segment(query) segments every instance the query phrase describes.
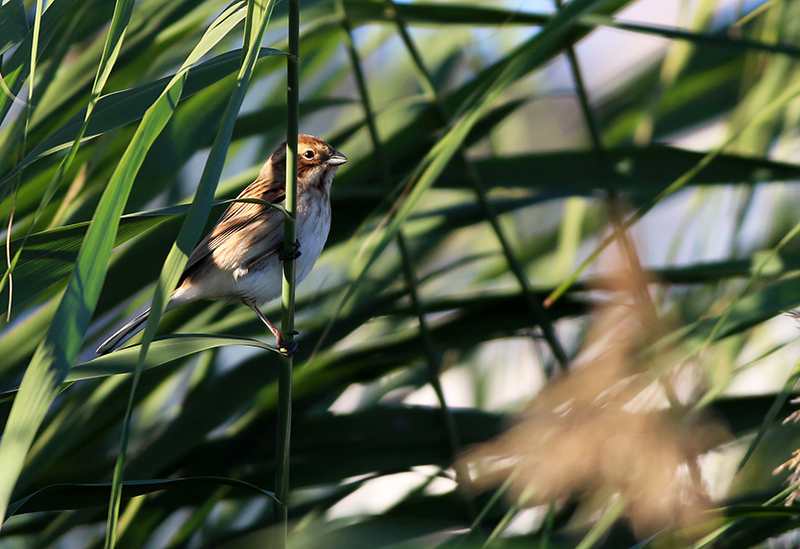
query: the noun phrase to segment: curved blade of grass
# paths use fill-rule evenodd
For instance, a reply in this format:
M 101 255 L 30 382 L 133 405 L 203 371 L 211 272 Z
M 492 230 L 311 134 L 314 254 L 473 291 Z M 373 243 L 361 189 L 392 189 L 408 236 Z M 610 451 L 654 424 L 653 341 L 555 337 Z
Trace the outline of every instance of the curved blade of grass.
M 112 93 L 100 97 L 90 119 L 83 139 L 88 140 L 140 119 L 174 77 L 174 75 L 130 89 Z M 233 72 L 239 65 L 241 57 L 241 50 L 232 50 L 190 68 L 181 97 L 181 101 L 210 86 Z M 72 146 L 87 113 L 83 110 L 71 118 L 27 154 L 20 163 L 0 179 L 0 186 L 4 185 L 20 170 L 45 157 Z M 262 48 L 259 57 L 284 53 L 271 48 Z
M 148 150 L 170 118 L 180 97 L 188 68 L 195 63 L 225 36 L 241 19 L 235 7 L 223 13 L 212 26 L 153 106 L 149 109 L 124 154 L 101 198 L 79 253 L 73 273 L 48 331 L 25 372 L 18 395 L 13 405 L 0 445 L 0 467 L 4 472 L 0 487 L 0 512 L 5 513 L 15 483 L 23 466 L 25 457 L 50 406 L 79 351 L 99 297 L 122 211 L 137 173 Z
M 15 502 L 8 507 L 6 518 L 10 516 L 35 512 L 82 509 L 102 506 L 107 503 L 111 483 L 98 483 L 94 484 L 56 484 L 45 487 Z M 247 482 L 232 478 L 208 476 L 196 477 L 126 481 L 123 486 L 123 497 L 129 498 L 164 490 L 175 490 L 200 485 L 224 485 L 248 490 L 267 497 L 280 504 L 274 493 L 267 491 Z
M 191 252 L 202 234 L 213 203 L 215 190 L 221 174 L 236 119 L 249 84 L 251 75 L 259 55 L 273 5 L 272 0 L 249 0 L 247 4 L 244 48 L 236 86 L 223 115 L 220 129 L 213 144 L 194 199 L 178 236 L 167 257 L 156 287 L 148 319 L 145 328 L 129 397 L 114 474 L 106 533 L 106 549 L 115 547 L 121 492 L 121 486 L 135 394 L 147 352 L 170 296 L 176 285 Z
M 248 346 L 270 351 L 278 351 L 274 346 L 255 339 L 231 336 L 216 336 L 180 334 L 161 337 L 151 342 L 150 348 L 142 365 L 143 369 L 154 368 L 191 355 L 208 350 L 231 345 Z M 119 350 L 78 365 L 71 369 L 64 381 L 69 382 L 107 376 L 131 373 L 135 370 L 137 360 L 141 350 L 141 345 L 136 345 Z
M 255 339 L 231 336 L 215 336 L 184 334 L 178 334 L 162 337 L 151 342 L 150 348 L 142 366 L 143 370 L 155 368 L 192 355 L 209 350 L 232 345 L 247 346 L 277 352 L 274 346 Z M 64 383 L 128 374 L 135 372 L 141 345 L 134 345 L 74 366 L 64 378 Z M 0 394 L 0 401 L 17 394 L 19 388 L 6 391 Z
M 211 10 L 198 6 L 197 0 L 173 0 L 167 3 L 155 0 L 139 0 L 131 20 L 130 30 L 120 53 L 124 61 L 114 75 L 124 81 L 137 84 L 141 81 L 135 75 L 145 76 L 144 81 L 159 78 L 181 64 L 210 22 L 223 11 L 230 0 L 213 0 L 217 7 Z M 55 123 L 61 123 L 65 112 L 73 112 L 84 106 L 84 99 L 89 93 L 94 75 L 102 50 L 102 42 L 87 34 L 90 44 L 87 49 L 82 41 L 65 43 L 66 48 L 74 43 L 80 54 L 63 60 L 50 47 L 43 53 L 47 60 L 57 59 L 59 69 L 52 82 L 49 92 L 43 95 L 38 105 L 34 122 L 36 131 L 46 135 Z M 100 2 L 95 8 L 84 13 L 72 12 L 67 17 L 79 16 L 83 20 L 78 22 L 78 32 L 102 32 L 110 18 L 109 8 L 112 4 Z M 187 27 L 180 29 L 173 26 L 189 9 L 193 12 Z M 145 66 L 154 64 L 152 74 Z M 175 44 L 174 53 L 170 53 L 170 44 Z M 135 59 L 139 61 L 132 64 L 127 63 Z M 165 54 L 169 57 L 168 61 L 161 56 Z M 63 35 L 60 28 L 57 35 Z M 168 28 L 166 35 L 161 33 Z

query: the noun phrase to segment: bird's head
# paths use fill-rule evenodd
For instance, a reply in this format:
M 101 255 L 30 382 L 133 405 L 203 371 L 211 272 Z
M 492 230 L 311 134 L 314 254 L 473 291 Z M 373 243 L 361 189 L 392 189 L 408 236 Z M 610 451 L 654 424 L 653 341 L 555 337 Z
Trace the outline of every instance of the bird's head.
M 316 187 L 329 193 L 335 170 L 347 161 L 346 157 L 326 142 L 314 136 L 302 134 L 298 136 L 298 184 L 299 188 L 310 187 Z M 282 143 L 273 154 L 262 170 L 262 177 L 268 169 L 275 178 L 285 178 L 286 153 L 286 143 Z

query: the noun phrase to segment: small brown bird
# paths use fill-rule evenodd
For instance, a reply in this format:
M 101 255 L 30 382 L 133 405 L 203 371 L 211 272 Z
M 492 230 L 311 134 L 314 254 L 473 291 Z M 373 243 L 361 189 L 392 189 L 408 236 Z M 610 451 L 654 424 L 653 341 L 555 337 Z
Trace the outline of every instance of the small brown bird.
M 258 304 L 272 301 L 282 293 L 282 259 L 296 259 L 296 282 L 300 282 L 308 275 L 322 251 L 328 235 L 331 221 L 330 190 L 337 167 L 347 161 L 346 157 L 321 139 L 308 135 L 300 135 L 298 139 L 298 162 L 297 247 L 302 243 L 302 253 L 298 250 L 289 257 L 283 256 L 283 213 L 261 204 L 235 202 L 227 209 L 211 232 L 196 247 L 189 258 L 179 283 L 168 303 L 166 311 L 200 299 L 221 299 L 234 303 L 243 303 L 252 309 L 276 337 L 278 348 L 288 354 L 295 352 L 297 347 L 295 341 L 287 347 L 283 344 L 280 332 L 258 308 Z M 272 155 L 262 168 L 256 180 L 242 191 L 238 198 L 253 198 L 276 204 L 285 203 L 286 144 L 284 142 Z M 132 320 L 99 346 L 96 354 L 103 355 L 114 350 L 145 327 L 149 309 Z

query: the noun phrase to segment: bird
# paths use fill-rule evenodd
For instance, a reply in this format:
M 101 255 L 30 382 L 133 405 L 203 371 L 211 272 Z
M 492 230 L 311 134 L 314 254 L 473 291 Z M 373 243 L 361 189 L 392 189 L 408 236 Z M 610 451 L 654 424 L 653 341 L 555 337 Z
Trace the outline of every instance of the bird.
M 331 221 L 330 190 L 337 168 L 348 160 L 345 156 L 323 140 L 310 135 L 298 135 L 297 172 L 298 189 L 295 252 L 284 256 L 284 215 L 282 211 L 263 204 L 234 201 L 223 214 L 209 234 L 198 244 L 188 259 L 178 284 L 167 304 L 167 311 L 198 300 L 222 300 L 233 303 L 243 303 L 252 309 L 275 336 L 279 352 L 288 355 L 298 350 L 295 340 L 285 346 L 281 333 L 259 309 L 259 305 L 269 302 L 280 296 L 282 289 L 282 260 L 296 260 L 296 283 L 302 281 L 310 272 L 322 251 L 329 233 Z M 275 150 L 263 166 L 257 178 L 238 195 L 237 199 L 257 199 L 277 205 L 285 204 L 286 142 Z M 145 327 L 150 308 L 123 326 L 97 348 L 97 355 L 105 355 L 117 349 Z

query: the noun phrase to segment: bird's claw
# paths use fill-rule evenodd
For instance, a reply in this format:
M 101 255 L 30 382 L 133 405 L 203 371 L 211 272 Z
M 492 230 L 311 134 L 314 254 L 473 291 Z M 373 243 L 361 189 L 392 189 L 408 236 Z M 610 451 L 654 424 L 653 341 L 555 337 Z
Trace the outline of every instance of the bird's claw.
M 277 343 L 278 352 L 285 357 L 288 357 L 296 353 L 298 349 L 298 345 L 296 341 L 292 340 L 291 342 L 285 344 L 284 342 L 279 339 Z
M 288 254 L 285 253 L 283 249 L 283 245 L 280 246 L 278 253 L 278 257 L 281 261 L 290 260 L 295 260 L 303 254 L 300 250 L 300 244 L 299 240 L 293 243 L 294 251 Z
M 282 335 L 278 335 L 276 343 L 278 351 L 281 354 L 285 357 L 289 357 L 298 351 L 298 346 L 297 341 L 293 340 L 287 344 L 283 342 Z M 294 330 L 289 334 L 293 337 L 298 336 L 300 332 Z

